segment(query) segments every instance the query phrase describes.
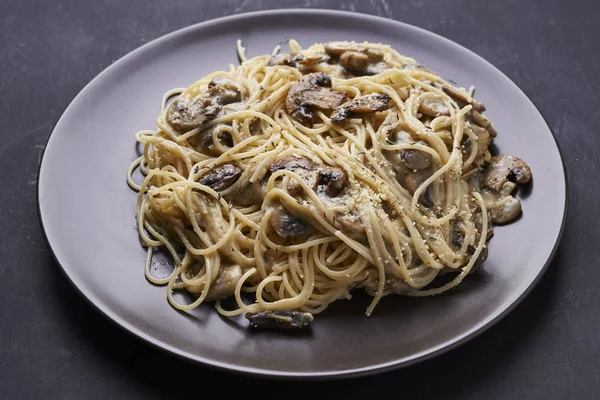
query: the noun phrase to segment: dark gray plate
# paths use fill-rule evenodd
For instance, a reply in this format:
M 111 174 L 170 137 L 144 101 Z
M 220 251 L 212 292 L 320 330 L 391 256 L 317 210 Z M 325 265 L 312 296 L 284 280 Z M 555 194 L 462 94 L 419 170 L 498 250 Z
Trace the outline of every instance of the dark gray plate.
M 565 180 L 562 162 L 553 135 L 532 102 L 506 76 L 476 54 L 444 38 L 415 27 L 385 19 L 338 11 L 286 10 L 239 15 L 203 23 L 173 33 L 152 42 L 124 57 L 95 78 L 74 100 L 55 127 L 47 146 L 40 169 L 39 204 L 41 219 L 49 245 L 62 268 L 81 293 L 109 317 L 143 339 L 178 355 L 214 366 L 256 374 L 296 377 L 347 376 L 370 373 L 423 360 L 468 340 L 507 313 L 536 283 L 556 250 L 565 214 Z M 500 131 L 496 143 L 502 152 L 524 158 L 534 173 L 534 184 L 523 200 L 524 215 L 517 223 L 496 229 L 484 271 L 466 280 L 457 290 L 438 297 L 418 299 L 391 297 L 384 299 L 369 320 L 363 315 L 369 299 L 359 296 L 351 301 L 340 301 L 315 320 L 311 330 L 302 334 L 248 333 L 245 319 L 224 320 L 208 305 L 187 314 L 177 312 L 166 302 L 166 289 L 149 284 L 143 276 L 144 251 L 139 245 L 134 218 L 135 193 L 126 186 L 125 171 L 135 157 L 134 132 L 153 128 L 162 95 L 171 88 L 187 86 L 205 74 L 236 62 L 235 41 L 240 37 L 247 46 L 249 56 L 270 52 L 277 43 L 293 37 L 303 45 L 332 40 L 363 40 L 386 43 L 459 84 L 476 86 L 477 98 L 488 106 L 488 115 Z

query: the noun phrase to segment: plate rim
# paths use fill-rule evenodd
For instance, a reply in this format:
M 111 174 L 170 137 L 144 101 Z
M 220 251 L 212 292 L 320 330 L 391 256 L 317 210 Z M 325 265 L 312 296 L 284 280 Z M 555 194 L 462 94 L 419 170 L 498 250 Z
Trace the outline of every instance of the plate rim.
M 542 278 L 553 260 L 560 245 L 567 219 L 569 182 L 563 152 L 550 125 L 533 100 L 511 79 L 501 70 L 486 59 L 472 50 L 448 38 L 421 27 L 390 18 L 359 12 L 333 9 L 307 8 L 278 8 L 274 9 L 238 13 L 211 19 L 185 26 L 157 37 L 133 49 L 105 67 L 78 91 L 56 121 L 45 143 L 37 171 L 36 204 L 38 219 L 46 245 L 54 260 L 68 281 L 85 301 L 98 311 L 111 323 L 133 336 L 159 350 L 173 355 L 183 361 L 225 372 L 261 378 L 292 380 L 318 380 L 345 379 L 376 374 L 410 366 L 434 358 L 457 348 L 488 330 L 510 313 L 526 298 Z M 40 197 L 43 166 L 48 150 L 57 127 L 79 98 L 83 96 L 109 72 L 113 67 L 117 67 L 140 53 L 174 37 L 198 30 L 221 24 L 230 24 L 238 20 L 277 15 L 283 14 L 317 14 L 330 16 L 358 18 L 375 22 L 395 24 L 409 31 L 414 31 L 470 54 L 486 64 L 497 72 L 530 102 L 546 126 L 557 150 L 564 180 L 564 196 L 560 199 L 564 205 L 559 230 L 552 249 L 545 262 L 535 277 L 516 299 L 490 319 L 486 319 L 467 330 L 465 334 L 457 336 L 441 344 L 422 351 L 407 360 L 394 360 L 351 369 L 310 372 L 280 371 L 262 368 L 241 366 L 234 363 L 224 362 L 199 355 L 192 355 L 146 333 L 134 325 L 124 320 L 108 307 L 100 305 L 96 295 L 77 284 L 57 256 L 52 245 L 45 226 Z

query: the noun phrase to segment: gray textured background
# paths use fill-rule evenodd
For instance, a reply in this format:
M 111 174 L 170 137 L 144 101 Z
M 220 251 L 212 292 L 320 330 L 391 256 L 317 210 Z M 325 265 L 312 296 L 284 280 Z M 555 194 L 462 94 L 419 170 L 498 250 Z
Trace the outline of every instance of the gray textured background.
M 355 398 L 396 397 L 466 399 L 594 399 L 600 396 L 600 264 L 600 232 L 598 206 L 600 188 L 595 177 L 599 169 L 600 83 L 600 6 L 594 0 L 544 1 L 413 0 L 398 2 L 381 0 L 363 1 L 186 1 L 182 0 L 88 1 L 4 1 L 0 5 L 0 173 L 3 179 L 0 194 L 0 399 L 125 399 L 173 398 L 207 395 L 200 388 L 217 385 L 217 379 L 229 378 L 225 394 L 242 397 L 257 393 L 264 397 L 301 393 L 314 398 Z M 533 292 L 506 318 L 474 340 L 442 356 L 408 368 L 371 377 L 339 382 L 300 383 L 256 381 L 195 366 L 150 347 L 106 320 L 69 285 L 47 249 L 37 220 L 36 197 L 37 170 L 45 142 L 61 113 L 82 87 L 112 62 L 138 46 L 175 29 L 212 18 L 248 11 L 289 7 L 337 8 L 388 17 L 428 29 L 455 41 L 483 56 L 514 80 L 536 104 L 554 131 L 565 159 L 569 183 L 569 214 L 562 243 L 551 267 Z

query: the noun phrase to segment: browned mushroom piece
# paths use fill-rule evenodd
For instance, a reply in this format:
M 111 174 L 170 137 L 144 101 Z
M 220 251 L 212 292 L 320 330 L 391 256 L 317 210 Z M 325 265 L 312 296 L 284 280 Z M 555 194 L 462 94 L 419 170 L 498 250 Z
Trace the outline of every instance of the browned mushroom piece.
M 430 169 L 425 169 L 427 170 L 410 171 L 406 173 L 405 182 L 406 187 L 411 194 L 414 194 L 419 187 L 432 175 Z M 431 191 L 430 187 L 426 187 L 428 188 L 423 192 L 419 198 L 419 202 L 426 207 L 431 208 L 434 204 L 431 198 Z
M 418 111 L 423 114 L 432 117 L 436 117 L 444 115 L 449 115 L 449 110 L 445 103 L 440 99 L 436 99 L 426 98 L 419 106 Z
M 278 236 L 285 238 L 296 237 L 309 234 L 314 231 L 313 226 L 308 222 L 300 218 L 289 213 L 285 208 L 280 206 L 275 209 L 271 215 L 270 222 L 271 226 Z
M 203 130 L 197 135 L 189 140 L 194 147 L 208 147 L 213 144 L 213 132 L 219 127 L 224 125 L 222 124 L 217 124 L 207 129 Z M 220 118 L 236 112 L 243 111 L 245 108 L 245 103 L 241 102 L 237 102 L 222 106 L 215 118 Z M 225 132 L 220 135 L 220 139 L 223 144 L 230 147 L 234 144 L 231 135 Z
M 201 98 L 190 100 L 183 98 L 179 98 L 173 101 L 167 110 L 166 116 L 169 123 L 174 129 L 180 132 L 188 131 L 196 128 L 202 126 L 205 122 L 215 118 L 219 110 L 219 105 L 211 98 Z
M 280 53 L 272 56 L 269 64 L 271 66 L 277 66 L 275 65 L 283 66 L 287 66 L 296 67 L 296 63 L 302 58 L 302 55 L 294 52 L 288 53 Z
M 410 149 L 400 151 L 400 156 L 403 163 L 411 170 L 417 170 L 417 171 L 426 169 L 430 167 L 432 163 L 432 156 L 428 153 L 418 150 Z
M 242 276 L 242 268 L 238 265 L 230 265 L 228 266 L 221 266 L 217 275 L 217 276 L 210 286 L 209 291 L 205 299 L 206 302 L 210 302 L 227 298 L 233 295 L 238 282 Z
M 333 226 L 343 232 L 348 233 L 364 233 L 364 225 L 360 217 L 357 212 L 351 212 L 340 215 L 337 215 L 334 220 Z
M 488 118 L 484 116 L 479 112 L 475 110 L 471 110 L 468 114 L 469 119 L 475 124 L 485 129 L 489 132 L 492 137 L 497 137 L 497 132 Z
M 517 184 L 523 184 L 529 182 L 532 176 L 531 171 L 527 164 L 520 159 L 513 156 L 500 155 L 492 158 L 490 163 L 483 175 L 483 185 L 488 188 L 497 193 L 502 193 L 506 182 L 513 182 Z
M 194 99 L 189 99 L 180 97 L 169 105 L 166 112 L 167 122 L 176 130 L 180 132 L 185 132 L 200 127 L 205 123 L 218 117 L 223 106 L 242 101 L 242 90 L 236 82 L 224 76 L 217 76 L 211 80 L 207 89 Z
M 389 103 L 391 99 L 389 95 L 384 93 L 385 94 L 370 94 L 361 96 L 356 98 L 336 109 L 331 116 L 331 120 L 335 122 L 344 122 L 354 114 L 371 113 L 387 110 L 389 107 Z
M 325 185 L 325 193 L 331 197 L 334 197 L 340 194 L 345 187 L 347 186 L 348 180 L 347 176 L 344 170 L 338 167 L 322 167 L 319 171 L 318 185 Z
M 437 83 L 433 85 L 440 88 L 460 105 L 462 106 L 468 104 L 472 105 L 474 110 L 478 112 L 482 112 L 486 109 L 484 104 L 480 103 L 475 100 L 470 96 L 468 94 L 464 88 L 460 88 L 460 89 L 446 83 Z
M 500 207 L 496 208 L 491 211 L 492 222 L 498 224 L 503 224 L 507 223 L 511 221 L 518 216 L 521 212 L 521 204 L 519 200 L 509 195 L 509 199 Z
M 285 169 L 293 172 L 300 176 L 300 177 L 312 190 L 316 189 L 319 178 L 319 167 L 313 163 L 309 158 L 302 157 L 287 156 L 277 160 L 271 165 L 270 170 L 271 173 Z M 292 179 L 288 182 L 287 189 L 288 193 L 293 196 L 301 194 L 303 190 L 301 184 L 297 181 Z
M 499 200 L 507 200 L 499 207 L 491 209 L 492 222 L 498 224 L 504 224 L 516 218 L 521 213 L 521 205 L 519 200 L 511 196 L 512 191 L 516 188 L 517 184 L 523 184 L 529 182 L 532 176 L 530 168 L 519 158 L 511 156 L 500 155 L 492 158 L 490 163 L 482 175 L 482 183 L 485 188 L 490 190 L 493 195 Z
M 490 134 L 486 129 L 474 124 L 469 124 L 466 128 L 472 132 L 476 138 L 477 148 L 477 154 L 475 160 L 475 165 L 482 159 L 489 147 L 491 143 L 491 138 Z M 473 143 L 469 138 L 462 144 L 463 155 L 464 159 L 468 158 L 471 154 Z
M 359 44 L 347 43 L 337 43 L 333 42 L 325 45 L 325 52 L 330 56 L 335 59 L 340 58 L 344 53 L 349 52 L 363 53 L 373 62 L 378 62 L 384 59 L 384 54 L 381 50 Z
M 232 185 L 238 180 L 242 173 L 242 169 L 234 164 L 224 164 L 224 165 L 216 167 L 205 174 L 199 179 L 198 183 L 209 187 L 216 191 L 221 191 L 226 189 Z
M 477 271 L 483 264 L 487 259 L 488 255 L 488 250 L 487 246 L 484 246 L 469 272 L 469 274 L 471 274 Z M 467 253 L 469 256 L 473 256 L 475 252 L 476 248 L 472 246 L 468 246 Z
M 369 66 L 370 62 L 369 56 L 365 53 L 354 51 L 346 51 L 340 56 L 339 61 L 340 65 L 346 69 L 352 71 L 358 72 L 359 71 L 363 71 Z
M 331 58 L 325 54 L 319 54 L 306 56 L 306 55 L 291 52 L 289 53 L 282 53 L 272 56 L 269 66 L 282 65 L 297 68 L 300 72 L 305 73 L 314 72 L 316 66 L 320 63 L 326 63 Z
M 369 75 L 374 75 L 382 72 L 391 67 L 384 59 L 385 53 L 381 50 L 358 44 L 348 43 L 330 43 L 325 46 L 325 52 L 335 61 L 348 72 L 356 76 Z
M 346 93 L 330 89 L 331 85 L 331 77 L 323 73 L 318 72 L 303 76 L 300 80 L 289 89 L 286 99 L 286 109 L 290 116 L 296 120 L 304 123 L 314 121 L 314 110 L 330 111 L 339 107 L 346 100 Z

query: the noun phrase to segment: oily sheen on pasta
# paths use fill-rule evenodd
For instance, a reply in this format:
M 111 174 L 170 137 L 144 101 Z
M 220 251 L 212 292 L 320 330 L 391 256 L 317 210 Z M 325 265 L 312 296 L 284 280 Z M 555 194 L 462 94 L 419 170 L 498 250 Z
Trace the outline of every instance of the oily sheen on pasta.
M 143 154 L 128 170 L 128 184 L 139 193 L 136 214 L 140 239 L 148 251 L 145 273 L 150 282 L 166 285 L 169 302 L 177 309 L 186 310 L 211 302 L 222 315 L 299 312 L 317 315 L 335 301 L 350 298 L 353 290 L 363 289 L 373 298 L 365 314 L 370 316 L 383 296 L 393 294 L 412 296 L 437 295 L 457 286 L 486 259 L 494 223 L 507 223 L 521 212 L 520 202 L 512 195 L 517 185 L 530 180 L 532 173 L 522 160 L 507 155 L 492 156 L 488 148 L 497 132 L 483 113 L 486 107 L 472 98 L 473 90 L 456 87 L 432 71 L 384 44 L 343 42 L 315 44 L 303 50 L 293 39 L 286 54 L 278 48 L 271 54 L 247 59 L 240 45 L 241 65 L 211 73 L 186 88 L 167 92 L 156 120 L 157 129 L 136 133 L 136 140 L 143 145 Z M 174 267 L 169 277 L 157 278 L 150 271 L 154 248 L 166 249 L 172 258 Z M 184 303 L 173 295 L 178 290 L 188 291 L 192 300 Z M 142 183 L 136 183 L 132 177 L 137 168 L 145 175 Z

